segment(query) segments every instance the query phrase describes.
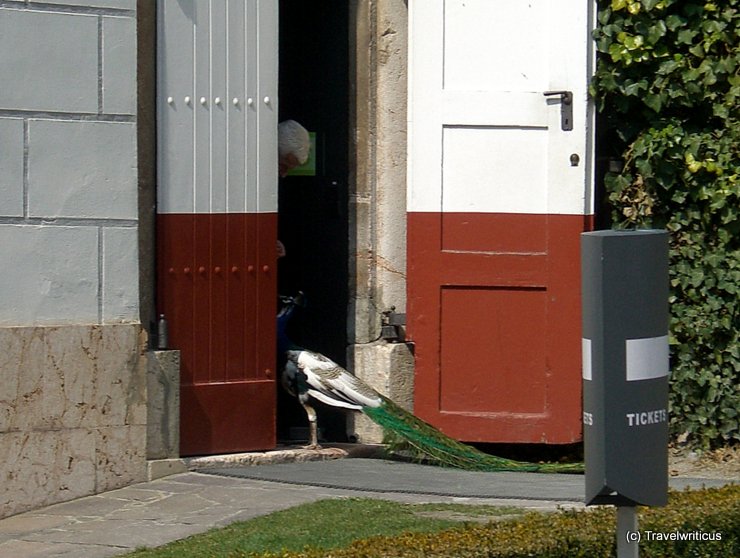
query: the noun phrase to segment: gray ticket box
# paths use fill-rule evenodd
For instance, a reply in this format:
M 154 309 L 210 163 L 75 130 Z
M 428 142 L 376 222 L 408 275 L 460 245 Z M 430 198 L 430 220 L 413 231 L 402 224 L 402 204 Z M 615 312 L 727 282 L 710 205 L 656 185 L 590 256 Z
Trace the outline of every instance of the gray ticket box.
M 669 364 L 668 341 L 668 233 L 661 230 L 610 231 L 585 232 L 581 237 L 582 259 L 583 361 L 583 404 L 586 504 L 642 505 L 659 506 L 667 503 L 668 386 Z

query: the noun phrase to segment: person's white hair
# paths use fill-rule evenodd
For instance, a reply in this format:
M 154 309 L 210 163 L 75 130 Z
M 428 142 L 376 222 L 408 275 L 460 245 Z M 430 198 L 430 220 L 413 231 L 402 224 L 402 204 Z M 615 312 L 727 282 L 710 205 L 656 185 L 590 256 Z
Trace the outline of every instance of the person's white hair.
M 294 120 L 286 120 L 278 124 L 278 150 L 281 157 L 292 153 L 297 159 L 302 166 L 308 159 L 310 150 L 310 137 L 308 131 L 300 124 Z

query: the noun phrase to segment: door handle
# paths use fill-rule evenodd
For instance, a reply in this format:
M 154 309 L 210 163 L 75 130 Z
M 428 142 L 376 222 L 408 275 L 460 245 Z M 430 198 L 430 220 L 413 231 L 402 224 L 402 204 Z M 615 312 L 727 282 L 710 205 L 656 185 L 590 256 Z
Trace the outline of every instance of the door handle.
M 573 128 L 573 93 L 570 91 L 561 90 L 557 91 L 547 91 L 542 94 L 547 97 L 556 96 L 560 96 L 561 112 L 561 129 L 564 131 L 571 131 Z

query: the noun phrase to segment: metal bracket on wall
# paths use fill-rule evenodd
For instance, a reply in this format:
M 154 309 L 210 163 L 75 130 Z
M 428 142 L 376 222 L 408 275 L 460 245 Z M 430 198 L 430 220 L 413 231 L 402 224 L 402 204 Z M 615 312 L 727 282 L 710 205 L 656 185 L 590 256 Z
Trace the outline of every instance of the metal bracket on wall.
M 406 313 L 396 313 L 394 305 L 389 310 L 382 312 L 381 333 L 381 338 L 391 343 L 402 342 L 405 340 L 405 334 L 404 327 L 406 324 Z

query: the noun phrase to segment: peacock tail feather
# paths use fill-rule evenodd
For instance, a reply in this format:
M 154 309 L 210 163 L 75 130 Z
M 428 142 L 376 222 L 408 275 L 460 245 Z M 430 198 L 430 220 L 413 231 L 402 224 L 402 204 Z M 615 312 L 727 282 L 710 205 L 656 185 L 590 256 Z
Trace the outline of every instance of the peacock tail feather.
M 438 465 L 476 471 L 505 471 L 559 473 L 583 473 L 583 463 L 529 463 L 499 457 L 487 454 L 473 447 L 450 438 L 434 427 L 404 409 L 386 397 L 381 396 L 382 404 L 376 407 L 364 407 L 363 412 L 384 430 L 384 443 L 388 445 L 388 451 L 393 454 L 409 455 L 414 459 Z

